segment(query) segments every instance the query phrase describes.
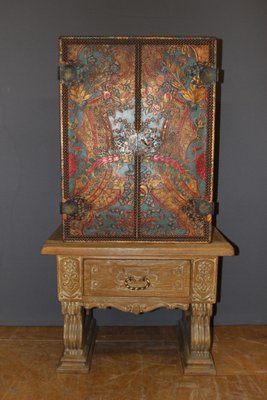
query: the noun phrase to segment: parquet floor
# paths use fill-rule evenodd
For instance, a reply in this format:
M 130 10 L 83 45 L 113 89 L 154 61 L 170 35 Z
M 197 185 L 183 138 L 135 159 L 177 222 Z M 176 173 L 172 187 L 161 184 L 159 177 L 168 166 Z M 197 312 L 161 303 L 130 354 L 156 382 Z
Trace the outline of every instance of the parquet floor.
M 199 377 L 183 376 L 180 364 L 175 327 L 99 327 L 90 373 L 85 375 L 67 374 L 57 374 L 55 370 L 62 351 L 62 329 L 58 327 L 0 327 L 0 400 L 145 400 L 267 400 L 267 326 L 238 326 L 214 327 L 213 354 L 217 369 L 217 376 Z

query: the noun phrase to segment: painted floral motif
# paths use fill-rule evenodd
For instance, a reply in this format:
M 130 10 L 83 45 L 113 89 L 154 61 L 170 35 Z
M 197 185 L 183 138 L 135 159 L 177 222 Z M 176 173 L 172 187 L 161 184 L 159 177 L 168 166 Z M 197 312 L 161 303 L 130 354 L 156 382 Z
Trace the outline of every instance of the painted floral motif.
M 196 49 L 192 46 L 176 46 L 144 45 L 142 50 L 143 62 L 142 66 L 143 88 L 143 109 L 146 114 L 150 113 L 160 120 L 164 118 L 164 123 L 161 138 L 160 153 L 143 159 L 143 165 L 149 173 L 149 179 L 141 173 L 141 185 L 145 194 L 141 201 L 141 234 L 146 237 L 150 236 L 152 231 L 154 236 L 172 237 L 177 236 L 203 236 L 206 223 L 210 220 L 210 216 L 199 216 L 195 208 L 189 207 L 194 198 L 199 199 L 206 199 L 206 176 L 207 162 L 206 158 L 207 142 L 207 125 L 208 89 L 192 76 L 192 70 L 199 60 L 199 53 L 205 53 L 206 49 Z M 160 213 L 156 212 L 157 206 L 160 206 Z
M 209 45 L 142 44 L 141 61 L 141 129 L 137 133 L 135 129 L 135 116 L 136 88 L 135 83 L 136 53 L 134 44 L 118 44 L 93 41 L 87 43 L 68 45 L 68 62 L 74 62 L 77 67 L 76 80 L 66 85 L 68 92 L 68 159 L 67 168 L 69 198 L 81 198 L 86 203 L 80 218 L 68 218 L 69 233 L 70 237 L 107 238 L 185 238 L 204 237 L 207 225 L 211 219 L 211 214 L 199 216 L 195 201 L 211 201 L 207 191 L 207 172 L 210 167 L 207 156 L 208 142 L 208 125 L 211 112 L 208 99 L 211 84 L 203 84 L 198 75 L 203 72 L 199 65 L 208 65 L 210 53 Z M 139 188 L 136 188 L 136 155 L 138 155 L 140 164 Z M 137 206 L 138 197 L 140 202 Z
M 83 73 L 80 73 L 78 84 L 74 84 L 69 88 L 68 99 L 69 126 L 68 133 L 69 157 L 68 167 L 69 177 L 69 197 L 74 198 L 78 197 L 85 199 L 86 203 L 82 214 L 77 218 L 69 218 L 71 236 L 88 236 L 97 237 L 130 236 L 134 235 L 134 198 L 129 192 L 129 187 L 134 194 L 134 164 L 132 155 L 124 156 L 114 151 L 114 140 L 110 126 L 110 119 L 118 115 L 130 114 L 134 118 L 134 46 L 89 45 L 80 47 L 75 54 L 77 65 L 82 65 Z

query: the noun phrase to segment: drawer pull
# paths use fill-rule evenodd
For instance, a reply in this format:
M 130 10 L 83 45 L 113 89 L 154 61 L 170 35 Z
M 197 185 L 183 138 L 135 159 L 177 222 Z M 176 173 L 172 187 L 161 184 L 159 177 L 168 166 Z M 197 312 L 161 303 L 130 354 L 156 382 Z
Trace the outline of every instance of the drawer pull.
M 133 276 L 130 276 L 126 278 L 124 282 L 126 288 L 130 290 L 143 290 L 147 289 L 150 285 L 150 281 L 146 276 L 142 277 L 137 277 L 137 278 Z

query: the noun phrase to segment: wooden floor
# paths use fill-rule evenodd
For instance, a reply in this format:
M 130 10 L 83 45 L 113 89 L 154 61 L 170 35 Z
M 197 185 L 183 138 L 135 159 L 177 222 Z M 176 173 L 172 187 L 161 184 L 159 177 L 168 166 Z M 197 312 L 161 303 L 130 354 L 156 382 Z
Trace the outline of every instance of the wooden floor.
M 16 399 L 21 400 L 158 400 L 259 400 L 267 400 L 267 326 L 231 326 L 227 327 L 215 327 L 214 332 L 213 354 L 217 368 L 217 376 L 201 377 L 182 376 L 175 327 L 99 328 L 90 374 L 84 375 L 75 375 L 57 374 L 55 370 L 62 351 L 62 329 L 55 327 L 16 327 L 0 327 L 0 400 Z

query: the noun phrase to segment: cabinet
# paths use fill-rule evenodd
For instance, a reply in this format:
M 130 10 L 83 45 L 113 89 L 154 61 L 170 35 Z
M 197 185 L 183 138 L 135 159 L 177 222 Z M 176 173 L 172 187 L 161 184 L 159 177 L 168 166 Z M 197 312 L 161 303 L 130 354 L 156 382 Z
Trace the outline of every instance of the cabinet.
M 121 37 L 61 37 L 60 42 L 60 65 L 59 69 L 61 109 L 62 210 L 63 236 L 67 241 L 96 240 L 125 240 L 207 242 L 211 240 L 213 201 L 214 130 L 215 124 L 216 89 L 218 73 L 217 64 L 217 42 L 216 38 L 198 37 L 177 38 Z
M 58 297 L 64 317 L 64 352 L 58 368 L 60 372 L 88 372 L 95 336 L 95 325 L 91 309 L 112 307 L 137 314 L 160 308 L 183 310 L 183 319 L 179 325 L 182 363 L 186 374 L 211 374 L 216 372 L 211 353 L 210 321 L 213 305 L 216 301 L 218 257 L 234 255 L 234 250 L 228 242 L 212 225 L 216 92 L 218 76 L 216 39 L 206 37 L 72 37 L 60 37 L 60 63 L 59 67 L 61 120 L 62 226 L 43 245 L 42 254 L 57 256 Z

